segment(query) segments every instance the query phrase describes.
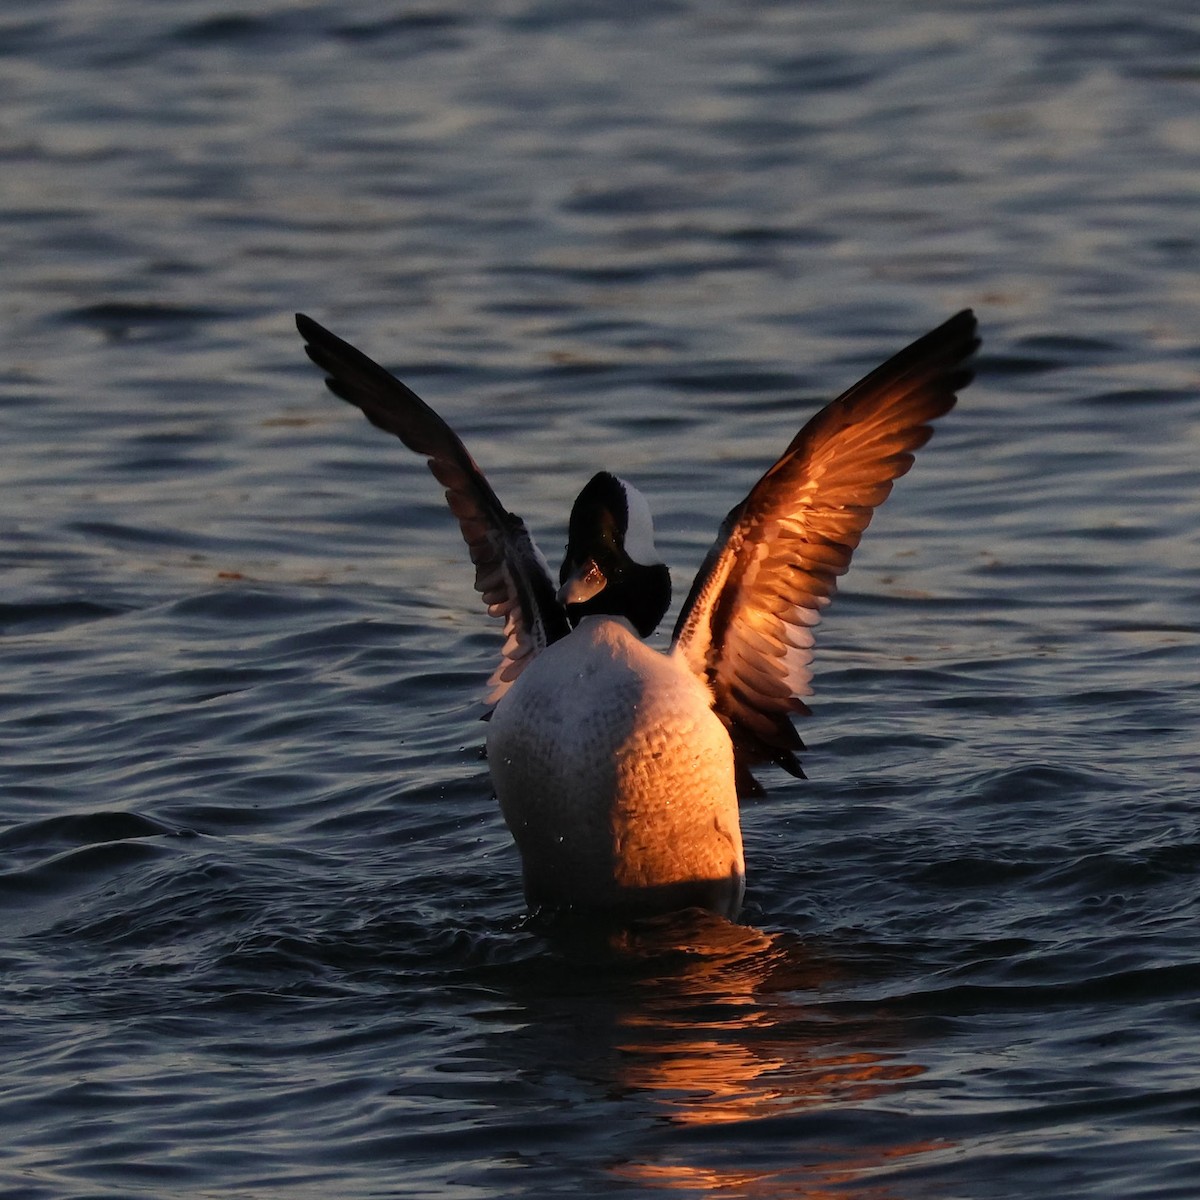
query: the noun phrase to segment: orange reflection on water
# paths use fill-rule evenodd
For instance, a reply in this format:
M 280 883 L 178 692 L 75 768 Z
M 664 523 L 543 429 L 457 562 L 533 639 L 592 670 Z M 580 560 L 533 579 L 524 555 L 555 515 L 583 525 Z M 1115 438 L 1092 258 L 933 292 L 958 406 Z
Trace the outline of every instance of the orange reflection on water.
M 795 1165 L 778 1169 L 752 1170 L 736 1167 L 707 1167 L 682 1163 L 632 1162 L 612 1167 L 612 1173 L 622 1179 L 661 1189 L 731 1194 L 751 1200 L 894 1200 L 896 1193 L 884 1183 L 872 1183 L 866 1176 L 887 1161 L 947 1149 L 944 1142 L 914 1142 L 904 1146 L 864 1150 L 837 1160 L 797 1161 Z
M 613 1085 L 619 1094 L 642 1093 L 653 1100 L 667 1126 L 679 1129 L 756 1124 L 798 1112 L 848 1107 L 877 1101 L 925 1072 L 922 1066 L 888 1045 L 893 1036 L 884 1017 L 854 1023 L 837 1021 L 816 999 L 837 979 L 837 967 L 758 931 L 703 918 L 682 941 L 661 942 L 667 928 L 620 936 L 620 952 L 655 968 L 638 976 L 613 1015 Z M 882 1166 L 947 1146 L 924 1139 L 869 1146 L 790 1144 L 794 1128 L 777 1121 L 749 1131 L 756 1164 L 728 1164 L 729 1148 L 721 1144 L 710 1165 L 702 1162 L 706 1142 L 689 1138 L 675 1146 L 672 1138 L 655 1154 L 613 1165 L 620 1178 L 659 1188 L 722 1192 L 755 1197 L 858 1197 L 862 1200 L 883 1200 L 892 1193 L 868 1178 Z

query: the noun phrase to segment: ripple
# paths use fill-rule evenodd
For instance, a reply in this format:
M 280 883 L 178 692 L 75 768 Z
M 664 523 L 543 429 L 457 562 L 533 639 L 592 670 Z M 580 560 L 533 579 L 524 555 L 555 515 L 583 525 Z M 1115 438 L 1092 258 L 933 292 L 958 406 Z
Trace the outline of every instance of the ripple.
M 128 610 L 120 606 L 79 599 L 35 602 L 0 604 L 0 634 L 48 632 L 78 624 L 118 616 Z
M 776 4 L 705 9 L 665 0 L 616 16 L 605 4 L 431 5 L 402 12 L 145 6 L 48 0 L 5 21 L 6 303 L 13 348 L 0 382 L 5 417 L 0 784 L 5 1178 L 26 1196 L 291 1195 L 728 1194 L 1190 1196 L 1194 1190 L 1197 1057 L 1196 549 L 1196 39 L 1174 11 Z M 312 307 L 443 406 L 504 497 L 555 547 L 577 482 L 604 464 L 644 484 L 672 558 L 698 566 L 723 516 L 816 406 L 941 317 L 970 303 L 985 328 L 977 380 L 875 520 L 821 628 L 806 782 L 778 776 L 743 815 L 751 886 L 742 926 L 693 920 L 622 931 L 549 925 L 524 911 L 518 858 L 490 791 L 476 701 L 497 649 L 452 522 L 421 461 L 335 408 L 303 361 L 289 314 Z
M 217 309 L 194 306 L 183 306 L 160 303 L 102 302 L 65 310 L 57 315 L 62 324 L 78 326 L 97 331 L 113 342 L 128 340 L 163 340 L 178 337 L 195 325 L 205 324 L 230 315 Z

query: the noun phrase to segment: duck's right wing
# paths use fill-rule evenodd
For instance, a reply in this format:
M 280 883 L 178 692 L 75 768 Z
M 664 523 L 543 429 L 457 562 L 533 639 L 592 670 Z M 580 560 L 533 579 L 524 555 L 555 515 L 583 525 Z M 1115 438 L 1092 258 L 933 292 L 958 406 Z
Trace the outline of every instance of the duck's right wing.
M 965 310 L 900 352 L 814 416 L 743 501 L 728 514 L 684 604 L 675 629 L 674 651 L 712 691 L 714 710 L 728 728 L 734 746 L 740 791 L 758 790 L 748 769 L 758 762 L 773 761 L 796 776 L 802 774 L 795 752 L 803 748 L 790 716 L 809 712 L 799 697 L 809 694 L 813 631 L 876 508 L 889 494 L 893 481 L 911 468 L 914 452 L 931 437 L 930 422 L 948 411 L 972 376 L 963 363 L 979 345 L 973 313 Z
M 489 681 L 488 704 L 495 704 L 535 654 L 569 632 L 569 624 L 546 562 L 521 519 L 506 510 L 461 441 L 441 417 L 391 373 L 305 315 L 298 313 L 295 320 L 309 358 L 326 374 L 326 385 L 334 394 L 359 408 L 371 423 L 399 438 L 407 447 L 427 457 L 431 473 L 445 486 L 447 502 L 458 522 L 476 571 L 475 585 L 491 615 L 504 618 L 503 659 Z

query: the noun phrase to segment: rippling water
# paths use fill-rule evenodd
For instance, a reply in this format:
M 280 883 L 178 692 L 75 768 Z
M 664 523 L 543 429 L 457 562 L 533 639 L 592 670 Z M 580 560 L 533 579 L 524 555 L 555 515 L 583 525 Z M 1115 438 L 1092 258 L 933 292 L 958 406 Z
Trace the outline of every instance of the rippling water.
M 1200 377 L 1200 21 L 1186 4 L 646 3 L 633 10 L 555 0 L 428 4 L 0 3 L 0 226 L 4 261 L 0 582 L 0 1189 L 5 1197 L 722 1195 L 752 1197 L 1192 1197 L 1200 1161 L 1197 455 Z M 523 913 L 516 858 L 489 792 L 477 702 L 499 644 L 472 591 L 460 541 L 422 464 L 324 394 L 290 322 L 301 307 L 396 369 L 445 414 L 555 559 L 573 492 L 601 464 L 626 474 L 649 494 L 681 597 L 720 519 L 820 402 L 960 306 L 984 325 L 979 377 L 877 519 L 822 630 L 806 783 L 779 776 L 744 816 L 750 890 L 741 925 L 684 917 L 613 936 L 543 926 Z

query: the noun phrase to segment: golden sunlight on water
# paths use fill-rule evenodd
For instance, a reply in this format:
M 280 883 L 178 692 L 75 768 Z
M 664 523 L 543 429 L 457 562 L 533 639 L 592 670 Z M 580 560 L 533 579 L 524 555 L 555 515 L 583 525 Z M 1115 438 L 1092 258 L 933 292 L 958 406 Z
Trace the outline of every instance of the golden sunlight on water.
M 670 1149 L 656 1145 L 653 1155 L 633 1156 L 612 1168 L 619 1177 L 662 1189 L 728 1191 L 747 1196 L 823 1197 L 852 1195 L 880 1200 L 891 1194 L 867 1178 L 885 1164 L 947 1147 L 947 1142 L 924 1139 L 865 1146 L 860 1139 L 802 1137 L 783 1118 L 800 1113 L 837 1112 L 879 1101 L 925 1070 L 902 1053 L 898 1031 L 887 1027 L 887 1018 L 841 1022 L 822 1007 L 806 1005 L 795 997 L 821 992 L 845 973 L 794 943 L 712 918 L 693 928 L 695 935 L 665 948 L 658 935 L 621 934 L 619 953 L 669 964 L 664 971 L 640 978 L 627 1003 L 614 1016 L 611 1087 L 621 1095 L 639 1094 L 654 1103 L 663 1122 L 676 1130 L 724 1129 L 713 1141 L 689 1137 Z M 741 1138 L 753 1139 L 758 1151 L 754 1171 L 728 1162 Z M 763 1169 L 762 1152 L 773 1145 L 771 1168 Z M 711 1150 L 714 1163 L 700 1162 Z
M 916 1143 L 912 1145 L 882 1149 L 863 1148 L 838 1160 L 831 1160 L 828 1152 L 820 1151 L 815 1162 L 805 1162 L 798 1153 L 795 1164 L 775 1170 L 700 1167 L 686 1164 L 642 1163 L 619 1168 L 614 1173 L 621 1177 L 666 1190 L 707 1191 L 732 1194 L 754 1200 L 892 1200 L 898 1195 L 888 1187 L 862 1179 L 865 1174 L 889 1161 L 943 1147 L 939 1143 Z

